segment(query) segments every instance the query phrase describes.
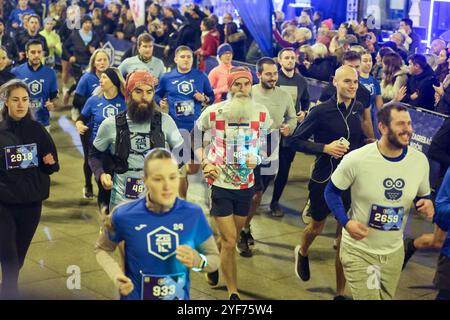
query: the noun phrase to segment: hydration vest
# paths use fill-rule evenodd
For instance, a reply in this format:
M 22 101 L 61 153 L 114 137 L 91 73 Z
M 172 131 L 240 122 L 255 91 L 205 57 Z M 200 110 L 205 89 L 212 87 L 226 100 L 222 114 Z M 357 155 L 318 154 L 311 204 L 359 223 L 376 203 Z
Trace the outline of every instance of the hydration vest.
M 123 111 L 115 116 L 116 126 L 116 138 L 115 149 L 113 157 L 114 167 L 114 172 L 121 174 L 127 172 L 129 168 L 128 165 L 128 161 L 131 145 L 130 132 L 126 116 L 126 111 Z M 165 136 L 162 130 L 162 116 L 159 111 L 155 110 L 151 119 L 150 132 L 150 148 L 165 148 Z

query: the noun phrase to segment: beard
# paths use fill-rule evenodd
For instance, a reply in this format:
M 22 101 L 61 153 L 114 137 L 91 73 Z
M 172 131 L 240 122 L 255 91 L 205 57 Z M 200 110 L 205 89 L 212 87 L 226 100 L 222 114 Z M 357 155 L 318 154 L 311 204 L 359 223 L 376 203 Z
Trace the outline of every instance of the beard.
M 274 82 L 262 82 L 261 80 L 261 86 L 265 89 L 274 89 L 276 85 L 276 82 L 272 81 Z
M 138 101 L 132 100 L 128 103 L 127 108 L 127 113 L 131 120 L 136 123 L 140 123 L 149 122 L 150 120 L 153 116 L 154 112 L 153 101 L 149 102 L 143 101 Z
M 237 93 L 237 94 L 233 96 L 228 104 L 228 111 L 227 120 L 230 122 L 237 122 L 239 123 L 244 122 L 248 122 L 250 119 L 252 107 L 252 99 L 248 96 L 241 93 Z
M 387 137 L 388 142 L 393 146 L 399 149 L 402 149 L 406 147 L 408 145 L 403 145 L 400 141 L 397 135 L 389 128 L 389 131 Z M 411 133 L 407 133 L 409 134 L 409 139 L 410 139 L 412 135 Z M 403 132 L 398 135 L 405 133 L 406 132 Z

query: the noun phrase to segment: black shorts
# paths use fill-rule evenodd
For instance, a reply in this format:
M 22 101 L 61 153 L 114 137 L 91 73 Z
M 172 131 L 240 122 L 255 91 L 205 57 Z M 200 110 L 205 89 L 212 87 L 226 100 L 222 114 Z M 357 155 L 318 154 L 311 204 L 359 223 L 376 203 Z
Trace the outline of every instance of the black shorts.
M 248 216 L 250 209 L 254 192 L 254 188 L 242 189 L 234 190 L 236 189 L 227 189 L 215 186 L 212 186 L 211 193 L 211 208 L 210 213 L 212 216 L 225 217 L 231 215 L 244 216 Z
M 308 187 L 309 190 L 310 208 L 311 217 L 316 221 L 320 222 L 327 218 L 327 216 L 331 213 L 329 209 L 325 200 L 324 193 L 326 186 L 328 182 L 322 183 L 318 183 L 310 180 Z M 345 210 L 348 211 L 351 204 L 351 200 L 350 189 L 343 191 L 342 198 L 344 205 Z
M 255 192 L 260 192 L 264 193 L 270 184 L 273 179 L 274 179 L 275 175 L 261 175 L 261 168 L 268 167 L 270 166 L 270 163 L 266 165 L 262 164 L 258 165 L 254 170 L 254 177 L 255 181 L 254 182 L 254 186 Z

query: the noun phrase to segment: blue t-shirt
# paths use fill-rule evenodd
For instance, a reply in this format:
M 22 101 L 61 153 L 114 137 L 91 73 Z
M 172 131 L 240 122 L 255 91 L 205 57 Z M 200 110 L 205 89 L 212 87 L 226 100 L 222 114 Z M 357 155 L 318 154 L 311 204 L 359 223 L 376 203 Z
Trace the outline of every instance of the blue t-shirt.
M 99 79 L 95 73 L 93 72 L 90 72 L 83 74 L 78 83 L 76 88 L 75 93 L 79 95 L 87 98 L 91 96 L 94 90 L 98 85 L 99 87 Z
M 17 8 L 10 12 L 10 14 L 8 20 L 11 24 L 11 25 L 15 22 L 19 24 L 20 28 L 23 24 L 23 16 L 26 14 L 36 14 L 34 10 L 30 8 L 24 9 L 26 10 L 22 10 L 19 8 Z
M 448 232 L 450 227 L 450 167 L 446 173 L 444 179 L 440 188 L 437 195 L 435 203 L 436 203 L 436 211 L 433 217 L 433 223 L 436 223 L 443 231 L 447 232 L 446 238 L 441 250 L 442 254 L 450 258 L 450 232 Z
M 126 103 L 124 98 L 120 93 L 114 98 L 109 100 L 104 97 L 95 96 L 91 96 L 86 102 L 81 113 L 84 116 L 91 119 L 89 122 L 89 126 L 91 130 L 90 142 L 93 142 L 97 134 L 98 129 L 101 123 L 106 119 L 110 117 L 115 116 L 119 113 L 126 110 Z
M 214 101 L 214 93 L 206 74 L 196 69 L 193 69 L 186 74 L 180 73 L 176 68 L 170 72 L 163 75 L 161 78 L 156 91 L 155 99 L 158 104 L 162 98 L 167 97 L 169 108 L 169 115 L 173 118 L 179 129 L 185 129 L 190 131 L 194 128 L 194 123 L 200 115 L 202 107 L 203 105 L 194 98 L 196 91 L 206 94 L 210 101 Z
M 381 94 L 381 89 L 379 81 L 375 79 L 371 74 L 368 78 L 359 77 L 359 81 L 370 93 L 371 116 L 372 121 L 374 130 L 375 137 L 379 140 L 381 136 L 378 130 L 377 119 L 376 115 L 377 111 L 376 103 L 375 100 L 376 96 L 380 96 Z
M 31 68 L 27 62 L 11 70 L 17 78 L 26 82 L 30 91 L 30 110 L 35 120 L 46 126 L 50 125 L 50 114 L 48 110 L 45 106 L 45 103 L 49 100 L 57 97 L 58 89 L 56 73 L 54 70 L 46 66 L 40 66 L 36 71 Z
M 178 198 L 170 211 L 165 213 L 153 213 L 146 206 L 146 198 L 119 205 L 112 213 L 112 223 L 114 230 L 109 236 L 110 240 L 117 243 L 125 240 L 125 264 L 126 276 L 130 278 L 134 285 L 134 290 L 127 296 L 122 298 L 126 300 L 136 300 L 141 298 L 143 279 L 147 286 L 155 284 L 151 279 L 164 278 L 164 276 L 173 276 L 163 282 L 172 288 L 162 288 L 163 284 L 159 281 L 160 288 L 150 288 L 150 292 L 156 293 L 155 297 L 163 300 L 174 299 L 189 299 L 189 269 L 182 265 L 176 258 L 175 249 L 181 245 L 187 245 L 199 251 L 199 245 L 211 237 L 213 233 L 200 207 Z

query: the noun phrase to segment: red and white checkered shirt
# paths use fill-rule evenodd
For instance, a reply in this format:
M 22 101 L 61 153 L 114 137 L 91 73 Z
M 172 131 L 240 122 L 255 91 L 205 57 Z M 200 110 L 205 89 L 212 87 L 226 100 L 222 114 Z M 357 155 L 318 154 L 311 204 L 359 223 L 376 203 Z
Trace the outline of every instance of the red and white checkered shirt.
M 238 123 L 232 123 L 228 121 L 226 115 L 228 102 L 226 101 L 211 106 L 203 111 L 197 122 L 198 129 L 211 135 L 211 141 L 207 157 L 208 161 L 216 165 L 218 169 L 219 176 L 216 180 L 208 179 L 209 184 L 228 189 L 246 189 L 254 186 L 254 177 L 253 170 L 248 168 L 244 165 L 246 157 L 250 155 L 260 158 L 261 136 L 266 134 L 270 126 L 270 116 L 267 110 L 263 105 L 256 103 L 252 104 L 252 111 L 249 121 Z

